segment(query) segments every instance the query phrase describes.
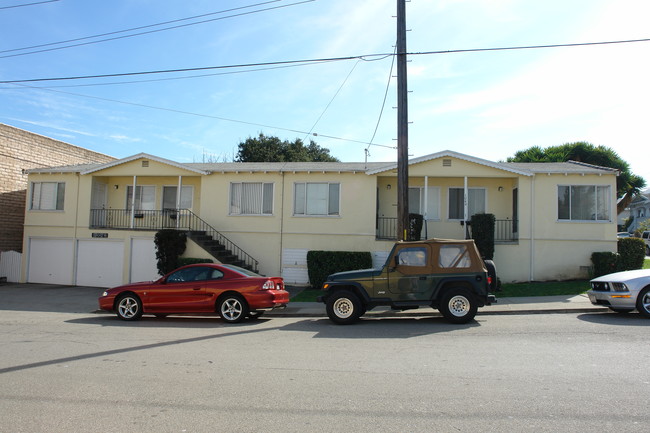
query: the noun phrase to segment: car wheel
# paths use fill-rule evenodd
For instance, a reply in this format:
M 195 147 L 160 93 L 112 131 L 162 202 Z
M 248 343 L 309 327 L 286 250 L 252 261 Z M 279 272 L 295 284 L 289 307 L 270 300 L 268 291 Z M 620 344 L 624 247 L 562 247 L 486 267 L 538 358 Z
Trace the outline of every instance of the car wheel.
M 647 287 L 640 292 L 636 302 L 637 311 L 642 315 L 646 317 L 650 317 L 650 287 Z
M 117 307 L 116 309 L 118 318 L 127 321 L 132 321 L 140 319 L 143 313 L 142 308 L 142 303 L 139 297 L 133 294 L 126 294 L 117 299 Z
M 328 317 L 334 322 L 338 324 L 349 324 L 354 322 L 362 315 L 363 308 L 357 295 L 347 290 L 339 290 L 329 296 L 326 302 L 326 309 Z
M 628 309 L 624 309 L 612 307 L 609 307 L 610 310 L 617 313 L 623 314 L 631 312 L 633 310 Z
M 443 316 L 450 322 L 456 324 L 463 324 L 473 320 L 477 312 L 477 302 L 474 296 L 469 290 L 463 288 L 449 289 L 443 296 L 439 305 L 439 309 Z
M 264 311 L 250 311 L 249 314 L 249 318 L 252 319 L 257 319 L 263 315 L 264 313 Z
M 237 323 L 239 322 L 249 315 L 249 308 L 247 302 L 241 296 L 233 294 L 225 296 L 218 302 L 218 311 L 221 318 L 228 323 Z

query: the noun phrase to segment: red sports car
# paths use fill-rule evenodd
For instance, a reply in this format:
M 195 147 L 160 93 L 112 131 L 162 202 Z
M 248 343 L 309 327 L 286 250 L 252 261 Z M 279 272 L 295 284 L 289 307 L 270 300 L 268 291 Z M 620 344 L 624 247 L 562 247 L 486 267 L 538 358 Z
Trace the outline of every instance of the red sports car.
M 218 264 L 196 264 L 182 267 L 153 282 L 134 283 L 113 288 L 105 291 L 99 299 L 99 307 L 103 310 L 114 311 L 120 319 L 130 321 L 140 319 L 143 314 L 151 314 L 162 317 L 171 314 L 201 314 L 218 313 L 225 322 L 238 323 L 246 317 L 257 318 L 266 310 L 285 307 L 289 301 L 289 293 L 285 290 L 283 279 L 279 277 L 265 277 L 237 266 Z

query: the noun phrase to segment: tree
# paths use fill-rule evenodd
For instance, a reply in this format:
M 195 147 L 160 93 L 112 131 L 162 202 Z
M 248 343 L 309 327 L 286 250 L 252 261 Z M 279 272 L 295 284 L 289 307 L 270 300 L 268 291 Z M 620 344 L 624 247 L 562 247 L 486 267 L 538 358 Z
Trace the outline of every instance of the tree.
M 250 137 L 238 145 L 238 150 L 235 162 L 337 162 L 340 160 L 330 155 L 330 150 L 317 145 L 312 139 L 306 147 L 302 140 L 297 138 L 292 143 L 286 140 L 282 141 L 277 137 L 271 136 L 266 136 L 261 132 L 257 138 Z
M 629 164 L 620 158 L 616 152 L 610 148 L 603 146 L 598 146 L 585 142 L 578 142 L 555 146 L 551 146 L 544 149 L 537 146 L 521 151 L 516 152 L 515 156 L 507 159 L 508 162 L 565 162 L 570 160 L 619 170 L 620 174 L 617 178 L 617 197 L 622 198 L 617 205 L 617 213 L 619 214 L 625 210 L 633 199 L 646 186 L 646 181 L 641 177 L 630 172 Z

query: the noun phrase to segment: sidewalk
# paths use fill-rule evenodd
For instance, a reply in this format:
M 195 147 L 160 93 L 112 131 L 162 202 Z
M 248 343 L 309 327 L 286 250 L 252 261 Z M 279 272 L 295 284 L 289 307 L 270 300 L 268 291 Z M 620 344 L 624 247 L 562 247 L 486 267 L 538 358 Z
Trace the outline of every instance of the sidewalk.
M 39 284 L 29 284 L 5 283 L 0 286 L 0 310 L 46 311 L 55 312 L 84 313 L 95 313 L 98 309 L 98 296 L 106 289 L 94 287 L 62 286 Z M 478 315 L 514 314 L 567 313 L 592 312 L 606 312 L 607 308 L 592 305 L 586 295 L 568 296 L 528 297 L 499 298 L 496 304 L 479 308 Z M 266 317 L 326 317 L 325 304 L 313 302 L 290 302 L 286 308 L 267 312 Z M 367 317 L 393 317 L 430 316 L 440 313 L 430 308 L 422 308 L 414 310 L 394 311 L 387 307 L 379 307 L 365 313 Z

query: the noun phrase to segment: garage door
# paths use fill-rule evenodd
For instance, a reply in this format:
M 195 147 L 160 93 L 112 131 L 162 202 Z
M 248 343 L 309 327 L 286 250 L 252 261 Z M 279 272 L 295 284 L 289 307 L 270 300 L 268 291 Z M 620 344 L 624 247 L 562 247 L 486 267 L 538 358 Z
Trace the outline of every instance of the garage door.
M 309 279 L 307 267 L 307 249 L 291 249 L 285 248 L 283 250 L 281 275 L 286 283 L 289 284 L 305 285 L 309 284 Z
M 77 272 L 76 285 L 81 286 L 106 287 L 114 287 L 122 284 L 124 253 L 124 245 L 123 241 L 92 240 L 78 240 L 77 265 Z
M 155 255 L 155 245 L 153 239 L 132 239 L 131 248 L 131 257 L 130 282 L 150 281 L 159 278 L 157 267 L 157 261 Z
M 72 280 L 73 272 L 74 244 L 72 239 L 38 239 L 32 238 L 29 242 L 28 270 L 27 281 L 33 283 L 69 285 L 73 284 Z

